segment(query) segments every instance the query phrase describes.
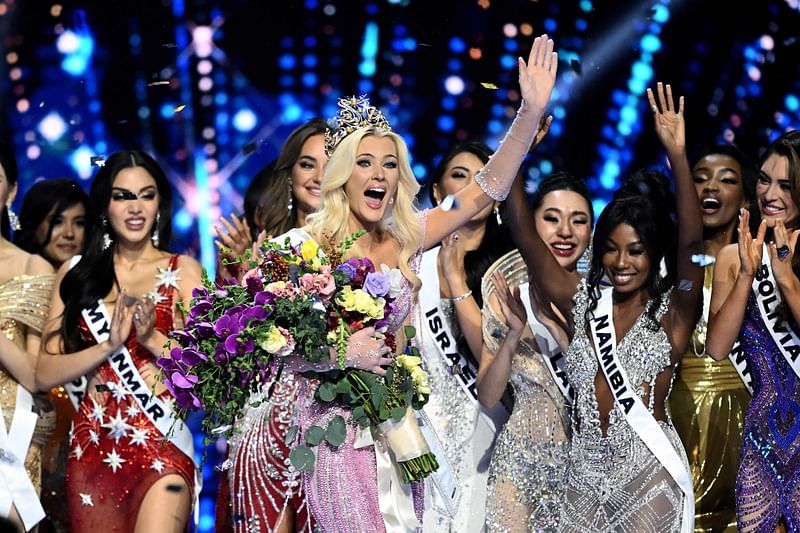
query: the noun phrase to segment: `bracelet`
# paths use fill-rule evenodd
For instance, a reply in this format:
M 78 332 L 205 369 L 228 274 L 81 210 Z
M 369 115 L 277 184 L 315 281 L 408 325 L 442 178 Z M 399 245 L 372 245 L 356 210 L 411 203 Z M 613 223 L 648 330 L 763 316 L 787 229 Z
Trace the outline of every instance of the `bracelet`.
M 453 297 L 449 300 L 455 303 L 458 302 L 465 300 L 471 296 L 472 296 L 472 290 L 468 290 L 467 292 L 459 296 Z

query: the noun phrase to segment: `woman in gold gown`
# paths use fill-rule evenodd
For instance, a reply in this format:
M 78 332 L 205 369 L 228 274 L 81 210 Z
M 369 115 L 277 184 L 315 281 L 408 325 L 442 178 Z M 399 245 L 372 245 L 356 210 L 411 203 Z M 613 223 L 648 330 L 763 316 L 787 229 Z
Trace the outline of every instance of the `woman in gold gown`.
M 693 176 L 703 212 L 705 258 L 704 303 L 703 314 L 691 338 L 689 350 L 680 365 L 669 403 L 674 424 L 687 452 L 695 494 L 695 532 L 736 532 L 735 498 L 734 494 L 744 416 L 750 401 L 750 393 L 742 377 L 730 358 L 717 362 L 705 355 L 706 328 L 713 276 L 713 259 L 722 247 L 735 241 L 739 209 L 748 207 L 753 197 L 758 170 L 743 152 L 734 146 L 724 145 L 708 148 L 693 166 Z M 745 369 L 744 380 L 748 379 Z
M 0 426 L 0 515 L 7 517 L 27 531 L 33 528 L 45 515 L 38 497 L 40 482 L 40 449 L 51 433 L 55 419 L 49 403 L 39 401 L 30 393 L 35 392 L 34 370 L 43 326 L 48 314 L 54 279 L 52 267 L 41 257 L 24 252 L 9 241 L 10 229 L 15 226 L 15 218 L 10 208 L 17 190 L 17 168 L 13 153 L 8 145 L 0 144 L 0 195 L 2 234 L 0 238 L 0 331 L 0 395 Z

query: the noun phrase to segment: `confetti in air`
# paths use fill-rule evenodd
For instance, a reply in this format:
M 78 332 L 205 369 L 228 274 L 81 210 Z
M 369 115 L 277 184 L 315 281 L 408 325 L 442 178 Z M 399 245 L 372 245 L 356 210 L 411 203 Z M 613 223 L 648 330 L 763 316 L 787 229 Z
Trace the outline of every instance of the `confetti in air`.
M 485 82 L 481 82 L 481 86 L 486 89 L 495 90 L 499 89 L 498 88 L 498 86 L 492 83 Z
M 90 159 L 90 165 L 92 166 L 103 167 L 105 163 L 105 157 L 103 156 L 91 156 Z
M 147 84 L 148 86 L 149 87 L 163 85 L 169 85 L 170 82 L 167 80 L 161 80 L 159 81 L 151 82 Z
M 173 109 L 173 113 L 179 113 L 185 109 L 187 105 L 183 104 L 178 106 Z
M 440 205 L 440 208 L 445 212 L 451 209 L 458 209 L 459 205 L 458 201 L 456 197 L 452 195 L 447 195 L 444 199 Z
M 715 258 L 712 256 L 704 254 L 693 254 L 691 257 L 691 262 L 701 267 L 705 267 L 711 265 L 715 263 Z

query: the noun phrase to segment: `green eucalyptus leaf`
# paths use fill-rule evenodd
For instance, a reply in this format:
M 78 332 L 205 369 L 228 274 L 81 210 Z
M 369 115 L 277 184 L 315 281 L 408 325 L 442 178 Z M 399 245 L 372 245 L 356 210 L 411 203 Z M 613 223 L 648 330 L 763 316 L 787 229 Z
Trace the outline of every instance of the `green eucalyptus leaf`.
M 291 463 L 298 471 L 310 471 L 314 469 L 315 457 L 313 451 L 308 446 L 302 445 L 291 450 L 289 457 Z
M 337 391 L 336 390 L 336 385 L 330 382 L 323 382 L 319 387 L 317 392 L 320 400 L 324 402 L 331 402 L 335 399 Z
M 337 447 L 344 443 L 346 435 L 346 429 L 345 422 L 342 416 L 336 415 L 329 424 L 325 434 L 325 440 L 332 446 Z
M 320 444 L 325 437 L 325 431 L 322 427 L 318 426 L 312 426 L 305 432 L 304 436 L 305 440 L 308 444 L 312 446 L 316 446 Z
M 416 336 L 416 330 L 414 326 L 410 325 L 405 325 L 404 327 L 404 331 L 406 338 L 410 340 Z
M 350 393 L 352 389 L 351 385 L 346 379 L 342 379 L 336 384 L 335 389 L 337 394 L 341 394 L 345 395 Z
M 295 439 L 300 429 L 298 425 L 291 425 L 287 430 L 285 437 L 285 443 L 287 446 L 291 446 L 291 444 Z

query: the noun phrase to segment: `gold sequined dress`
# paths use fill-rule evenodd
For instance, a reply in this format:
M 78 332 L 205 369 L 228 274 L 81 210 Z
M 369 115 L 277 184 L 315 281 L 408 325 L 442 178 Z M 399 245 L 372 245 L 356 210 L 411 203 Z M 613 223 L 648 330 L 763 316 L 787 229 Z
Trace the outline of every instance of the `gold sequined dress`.
M 565 398 L 548 368 L 547 358 L 539 351 L 527 328 L 512 359 L 510 381 L 514 395 L 514 406 L 510 417 L 499 436 L 490 462 L 486 509 L 486 530 L 491 533 L 554 531 L 558 524 L 559 515 L 564 496 L 568 459 L 569 432 L 568 405 Z M 501 270 L 510 288 L 527 282 L 527 270 L 518 251 L 513 251 L 500 259 L 488 269 L 483 278 L 484 301 L 482 326 L 484 342 L 491 351 L 497 353 L 508 329 L 503 319 L 487 303 L 494 288 L 490 275 L 496 270 Z M 529 297 L 525 289 L 521 297 Z M 534 317 L 528 317 L 529 322 L 538 319 Z
M 695 532 L 736 532 L 735 485 L 739 460 L 744 418 L 751 398 L 733 364 L 727 358 L 718 362 L 705 355 L 706 328 L 714 266 L 708 266 L 705 271 L 703 316 L 694 331 L 688 352 L 681 362 L 669 403 L 673 423 L 685 447 L 690 465 L 696 501 Z
M 5 336 L 24 351 L 26 347 L 26 336 L 29 328 L 41 332 L 48 317 L 51 296 L 55 279 L 55 274 L 42 274 L 38 275 L 20 275 L 0 283 L 0 329 Z M 49 436 L 54 420 L 40 415 L 34 433 L 32 445 L 29 447 L 25 463 L 26 470 L 38 492 L 40 487 L 41 467 L 40 449 Z M 18 382 L 0 364 L 0 403 L 7 428 L 11 426 L 16 403 Z

